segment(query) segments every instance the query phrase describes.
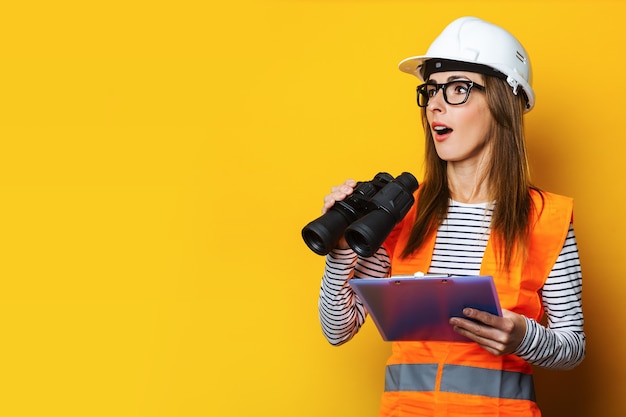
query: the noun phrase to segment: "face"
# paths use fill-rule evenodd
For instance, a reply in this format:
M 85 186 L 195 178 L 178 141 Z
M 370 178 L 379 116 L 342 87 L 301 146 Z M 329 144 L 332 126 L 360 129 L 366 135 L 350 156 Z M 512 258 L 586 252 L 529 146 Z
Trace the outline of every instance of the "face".
M 444 99 L 442 90 L 438 90 L 436 94 L 429 99 L 426 109 L 426 117 L 431 131 L 438 156 L 449 164 L 478 165 L 484 156 L 488 156 L 489 148 L 487 141 L 492 124 L 492 117 L 488 107 L 485 92 L 473 87 L 466 102 L 459 105 L 450 105 Z M 484 86 L 484 80 L 482 75 L 477 73 L 457 71 L 433 73 L 429 78 L 429 82 L 441 84 L 456 80 L 472 81 Z

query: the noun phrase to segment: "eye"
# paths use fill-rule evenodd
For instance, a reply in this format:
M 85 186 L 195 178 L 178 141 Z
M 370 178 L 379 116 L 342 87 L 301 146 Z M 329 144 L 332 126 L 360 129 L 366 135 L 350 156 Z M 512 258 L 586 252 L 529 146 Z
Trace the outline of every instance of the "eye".
M 425 88 L 426 93 L 427 97 L 431 98 L 435 96 L 437 92 L 437 86 L 435 85 L 427 85 Z
M 469 89 L 469 83 L 464 81 L 458 81 L 450 84 L 448 88 L 448 94 L 451 94 L 459 96 L 465 96 L 467 93 Z

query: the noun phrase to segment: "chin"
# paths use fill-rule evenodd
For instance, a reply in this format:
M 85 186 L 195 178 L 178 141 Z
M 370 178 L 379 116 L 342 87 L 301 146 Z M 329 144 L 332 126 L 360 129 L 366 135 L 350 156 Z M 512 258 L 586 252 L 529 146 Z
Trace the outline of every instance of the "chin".
M 455 154 L 452 154 L 448 152 L 443 152 L 437 151 L 437 154 L 440 159 L 446 162 L 456 162 L 461 160 L 460 156 Z

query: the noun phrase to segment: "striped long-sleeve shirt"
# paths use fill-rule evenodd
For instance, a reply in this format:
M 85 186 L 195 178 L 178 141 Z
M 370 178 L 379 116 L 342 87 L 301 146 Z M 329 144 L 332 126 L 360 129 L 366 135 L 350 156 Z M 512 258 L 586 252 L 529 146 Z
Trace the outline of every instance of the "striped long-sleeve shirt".
M 577 246 L 573 226 L 571 225 L 560 254 L 541 291 L 542 300 L 547 318 L 547 327 L 526 317 L 527 328 L 525 337 L 514 353 L 532 364 L 551 369 L 570 369 L 579 364 L 585 356 L 585 335 L 583 329 L 582 296 L 582 276 Z M 339 345 L 348 341 L 356 334 L 364 322 L 367 314 L 363 304 L 348 284 L 348 279 L 369 277 L 382 278 L 388 275 L 390 260 L 384 248 L 380 248 L 376 254 L 369 258 L 360 258 L 351 249 L 335 250 L 326 257 L 326 266 L 322 280 L 319 301 L 319 314 L 323 332 L 330 344 Z M 478 275 L 489 236 L 493 208 L 487 204 L 467 204 L 452 202 L 447 217 L 438 230 L 431 264 L 428 272 L 457 275 Z

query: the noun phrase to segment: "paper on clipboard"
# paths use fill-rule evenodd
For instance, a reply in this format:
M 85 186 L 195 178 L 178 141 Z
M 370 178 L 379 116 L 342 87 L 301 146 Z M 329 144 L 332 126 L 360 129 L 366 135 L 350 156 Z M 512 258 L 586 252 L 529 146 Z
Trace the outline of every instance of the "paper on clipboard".
M 450 317 L 464 317 L 462 311 L 466 306 L 501 316 L 502 312 L 492 276 L 426 276 L 421 277 L 409 276 L 399 276 L 388 278 L 353 278 L 348 282 L 360 298 L 376 325 L 384 341 L 411 341 L 428 340 L 469 342 L 467 338 L 454 332 L 449 322 Z

